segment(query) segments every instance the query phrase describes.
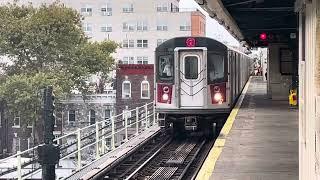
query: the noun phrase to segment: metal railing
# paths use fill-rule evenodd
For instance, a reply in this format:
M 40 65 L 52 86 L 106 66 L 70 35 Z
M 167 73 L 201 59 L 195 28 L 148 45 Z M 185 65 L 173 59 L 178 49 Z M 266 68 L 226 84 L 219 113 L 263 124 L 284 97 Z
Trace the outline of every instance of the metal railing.
M 63 169 L 79 170 L 85 165 L 89 164 L 99 158 L 103 155 L 113 150 L 117 147 L 139 134 L 153 125 L 157 125 L 157 121 L 153 102 L 151 102 L 131 110 L 127 110 L 120 114 L 111 117 L 111 118 L 102 120 L 64 135 L 53 140 L 56 143 L 60 146 L 60 162 L 64 160 L 72 161 L 73 167 L 64 167 L 61 163 L 56 166 L 56 170 Z M 19 151 L 14 155 L 0 160 L 0 177 L 10 178 L 24 179 L 41 172 L 41 166 L 38 162 L 37 151 L 38 146 L 21 152 Z M 11 161 L 13 167 L 5 167 L 4 164 L 10 164 Z M 71 174 L 65 174 L 66 177 Z

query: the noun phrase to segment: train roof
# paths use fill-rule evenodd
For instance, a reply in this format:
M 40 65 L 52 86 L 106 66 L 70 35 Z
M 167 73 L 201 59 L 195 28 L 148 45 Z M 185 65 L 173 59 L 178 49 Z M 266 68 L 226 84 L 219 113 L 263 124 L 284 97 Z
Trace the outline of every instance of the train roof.
M 169 39 L 161 44 L 156 48 L 156 51 L 169 51 L 170 47 L 172 52 L 174 50 L 171 48 L 178 47 L 186 47 L 186 40 L 189 38 L 194 38 L 195 40 L 194 48 L 195 47 L 207 47 L 208 51 L 213 50 L 213 49 L 216 50 L 220 51 L 227 50 L 229 49 L 245 56 L 249 57 L 251 57 L 246 54 L 236 49 L 226 45 L 214 39 L 206 37 L 197 37 L 186 36 L 182 37 L 177 37 L 170 39 Z
M 229 49 L 233 51 L 238 52 L 238 53 L 248 57 L 251 58 L 251 57 L 243 52 L 241 52 L 241 51 L 229 46 L 227 46 L 228 48 Z

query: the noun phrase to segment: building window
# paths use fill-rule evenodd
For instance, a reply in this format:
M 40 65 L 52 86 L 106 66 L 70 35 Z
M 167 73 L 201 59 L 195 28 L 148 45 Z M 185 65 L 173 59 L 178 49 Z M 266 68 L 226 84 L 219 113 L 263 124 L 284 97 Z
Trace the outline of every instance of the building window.
M 148 64 L 148 57 L 146 56 L 138 56 L 137 59 L 137 64 Z
M 167 31 L 168 30 L 168 26 L 166 22 L 160 22 L 160 20 L 157 24 L 157 31 Z
M 157 39 L 157 46 L 158 46 L 167 40 L 168 39 Z
M 126 32 L 130 31 L 134 31 L 135 29 L 136 24 L 131 22 L 132 23 L 124 22 L 123 25 L 123 31 Z
M 122 84 L 122 98 L 125 99 L 131 98 L 131 85 L 130 81 L 124 81 Z
M 101 32 L 112 32 L 112 26 L 109 24 L 105 24 L 101 26 Z
M 20 117 L 20 113 L 18 113 L 14 115 L 14 127 L 18 127 L 19 129 L 21 121 Z
M 92 24 L 90 23 L 83 23 L 82 27 L 83 29 L 83 31 L 88 32 L 92 32 Z
M 104 16 L 112 16 L 112 9 L 110 4 L 108 4 L 102 7 L 101 8 L 101 15 Z
M 27 128 L 32 128 L 34 126 L 32 124 L 34 123 L 32 121 L 28 121 L 27 124 Z M 56 119 L 58 118 L 55 118 L 55 125 L 56 123 Z
M 123 56 L 122 64 L 134 64 L 134 57 L 132 56 L 125 56 L 124 58 Z
M 84 7 L 82 8 L 81 9 L 81 15 L 88 16 L 92 16 L 92 8 L 90 7 Z
M 106 109 L 104 112 L 104 114 L 105 120 L 109 119 L 111 116 L 111 110 L 110 109 Z
M 20 151 L 21 146 L 19 145 L 21 145 L 20 138 L 16 137 L 14 138 L 13 139 L 13 144 L 14 148 L 13 146 L 15 152 Z
M 75 117 L 75 110 L 69 110 L 68 113 L 68 120 L 69 124 L 71 121 L 72 123 L 75 122 L 76 118 Z
M 33 147 L 33 142 L 32 137 L 28 137 L 27 140 L 27 149 L 29 149 Z
M 171 12 L 179 12 L 179 7 L 171 3 Z
M 89 112 L 90 124 L 90 125 L 95 124 L 96 121 L 95 116 L 95 111 L 94 110 L 90 110 Z
M 123 119 L 125 119 L 125 117 L 130 118 L 132 117 L 131 111 L 130 111 L 128 106 L 125 106 L 125 109 L 122 111 L 123 115 Z M 125 125 L 123 121 L 123 127 Z
M 110 120 L 111 116 L 111 110 L 109 109 L 105 109 L 104 112 L 104 116 L 105 124 L 106 126 L 110 125 L 111 119 Z
M 141 99 L 150 99 L 150 86 L 148 81 L 144 80 L 143 82 L 142 80 L 141 87 Z
M 148 25 L 146 21 L 139 21 L 141 22 L 137 22 L 137 31 L 147 31 L 148 29 Z
M 123 12 L 126 13 L 132 13 L 134 8 L 133 5 L 134 4 L 125 4 L 123 8 Z
M 134 43 L 135 45 L 134 40 L 130 40 L 126 39 L 127 40 L 123 40 L 122 44 L 122 48 L 134 48 Z
M 137 40 L 137 47 L 140 48 L 148 48 L 148 40 Z
M 191 24 L 188 22 L 183 23 L 185 24 L 180 25 L 180 31 L 191 31 Z M 201 27 L 201 24 L 200 25 Z
M 156 6 L 157 12 L 168 12 L 169 7 L 168 9 L 168 3 L 164 3 L 162 4 L 157 4 L 157 8 Z

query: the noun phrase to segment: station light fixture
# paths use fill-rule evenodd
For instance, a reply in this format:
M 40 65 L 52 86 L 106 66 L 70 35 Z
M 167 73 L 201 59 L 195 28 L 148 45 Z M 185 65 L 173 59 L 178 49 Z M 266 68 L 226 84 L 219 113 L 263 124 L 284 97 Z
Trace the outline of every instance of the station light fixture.
M 259 36 L 260 40 L 265 41 L 267 38 L 267 34 L 265 33 L 261 33 Z

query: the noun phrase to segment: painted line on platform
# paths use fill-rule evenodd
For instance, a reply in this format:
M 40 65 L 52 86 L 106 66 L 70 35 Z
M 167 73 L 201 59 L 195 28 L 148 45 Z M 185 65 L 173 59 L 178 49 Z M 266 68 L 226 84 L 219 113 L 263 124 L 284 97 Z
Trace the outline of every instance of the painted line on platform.
M 216 163 L 220 155 L 221 154 L 226 141 L 226 138 L 230 131 L 232 127 L 238 112 L 242 104 L 244 98 L 246 94 L 249 87 L 249 85 L 251 81 L 251 77 L 250 77 L 243 90 L 236 104 L 232 110 L 220 133 L 208 155 L 196 178 L 196 180 L 209 180 L 210 177 L 213 173 L 215 166 Z

